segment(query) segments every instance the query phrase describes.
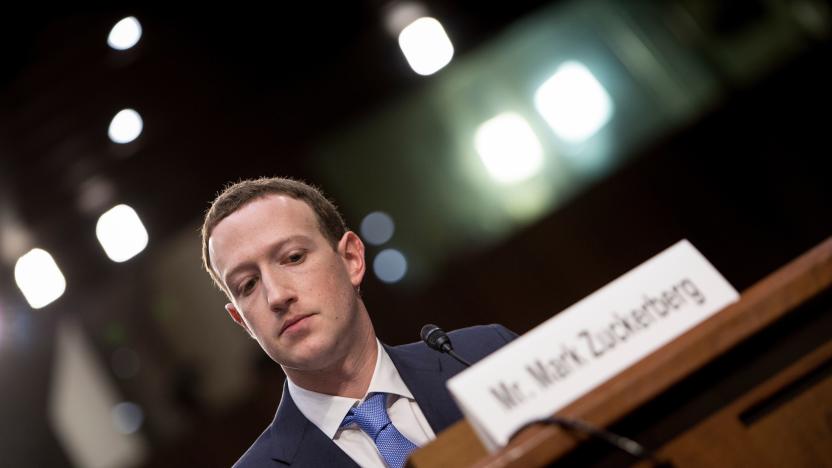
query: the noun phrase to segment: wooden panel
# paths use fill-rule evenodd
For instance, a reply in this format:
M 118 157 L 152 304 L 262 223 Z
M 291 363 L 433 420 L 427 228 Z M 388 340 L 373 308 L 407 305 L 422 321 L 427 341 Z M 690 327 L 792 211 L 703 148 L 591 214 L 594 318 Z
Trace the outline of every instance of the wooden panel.
M 710 417 L 675 439 L 659 451 L 661 456 L 671 460 L 675 466 L 682 468 L 722 466 L 789 467 L 807 467 L 832 466 L 832 380 L 828 373 L 832 358 L 832 340 L 825 345 Z M 749 422 L 743 422 L 750 409 L 763 414 Z
M 413 453 L 408 460 L 408 467 L 444 467 L 453 468 L 472 465 L 489 454 L 474 432 L 467 420 L 463 420 L 456 423 L 441 433 L 439 437 L 427 446 Z
M 832 378 L 827 378 L 775 412 L 750 427 L 750 435 L 758 447 L 765 447 L 769 458 L 778 466 L 807 467 L 832 466 Z
M 728 307 L 622 373 L 606 382 L 558 413 L 562 416 L 581 419 L 596 425 L 605 427 L 647 402 L 743 341 L 832 286 L 832 237 L 757 283 L 743 293 L 739 302 Z M 494 455 L 480 459 L 473 465 L 480 467 L 524 467 L 542 465 L 558 458 L 575 447 L 578 442 L 573 436 L 553 427 L 533 427 L 523 432 L 503 450 Z M 452 427 L 454 444 L 441 439 L 415 452 L 409 461 L 413 467 L 447 466 L 471 466 L 472 462 L 483 454 L 471 440 L 476 438 L 470 426 L 464 421 Z

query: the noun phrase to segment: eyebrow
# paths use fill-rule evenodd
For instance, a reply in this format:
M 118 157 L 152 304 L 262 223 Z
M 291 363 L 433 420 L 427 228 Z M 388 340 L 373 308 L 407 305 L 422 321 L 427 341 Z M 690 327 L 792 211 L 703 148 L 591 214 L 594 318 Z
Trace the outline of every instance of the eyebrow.
M 296 234 L 280 240 L 268 246 L 266 250 L 270 253 L 280 250 L 286 244 L 292 242 L 301 240 L 306 241 L 310 238 L 301 234 Z M 233 267 L 227 274 L 223 276 L 223 281 L 228 289 L 232 289 L 229 284 L 229 280 L 242 271 L 251 268 L 257 264 L 251 261 L 246 261 Z

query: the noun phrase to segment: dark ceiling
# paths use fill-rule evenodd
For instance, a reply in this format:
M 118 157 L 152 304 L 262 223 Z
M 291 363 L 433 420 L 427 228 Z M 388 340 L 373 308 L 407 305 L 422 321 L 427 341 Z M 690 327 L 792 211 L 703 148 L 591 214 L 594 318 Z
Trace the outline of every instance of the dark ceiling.
M 403 59 L 395 38 L 386 32 L 383 22 L 385 6 L 382 2 L 336 2 L 324 5 L 300 2 L 264 10 L 240 7 L 84 9 L 6 15 L 2 30 L 3 64 L 0 70 L 0 136 L 2 196 L 34 238 L 34 244 L 46 247 L 80 284 L 92 280 L 103 262 L 91 234 L 98 213 L 85 213 L 78 207 L 83 187 L 100 180 L 114 188 L 113 203 L 125 202 L 138 209 L 156 242 L 196 219 L 222 184 L 237 178 L 267 174 L 289 174 L 304 177 L 302 161 L 310 141 L 431 79 L 414 74 Z M 427 7 L 453 31 L 457 58 L 544 1 L 519 1 L 501 5 L 473 2 L 435 2 Z M 105 130 L 114 113 L 125 107 L 135 108 L 144 118 L 144 130 L 139 139 L 124 146 L 109 142 Z M 121 53 L 108 48 L 105 39 L 114 22 L 127 14 L 139 17 L 144 34 L 136 48 Z

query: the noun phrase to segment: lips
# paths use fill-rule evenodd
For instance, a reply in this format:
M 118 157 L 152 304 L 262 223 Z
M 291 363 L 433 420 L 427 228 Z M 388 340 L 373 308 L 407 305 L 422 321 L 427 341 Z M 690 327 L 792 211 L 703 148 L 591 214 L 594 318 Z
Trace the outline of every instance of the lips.
M 280 332 L 281 335 L 288 329 L 299 322 L 309 317 L 314 314 L 308 314 L 306 315 L 301 315 L 290 318 L 285 321 L 284 322 Z

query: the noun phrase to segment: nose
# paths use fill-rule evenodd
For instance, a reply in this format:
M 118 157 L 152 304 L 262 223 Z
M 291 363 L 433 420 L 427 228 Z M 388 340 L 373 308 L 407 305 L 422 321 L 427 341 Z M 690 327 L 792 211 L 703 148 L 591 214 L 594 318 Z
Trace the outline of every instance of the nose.
M 275 312 L 285 312 L 293 302 L 297 302 L 297 297 L 295 288 L 288 277 L 276 271 L 270 270 L 262 273 L 262 280 L 263 289 L 269 308 Z

